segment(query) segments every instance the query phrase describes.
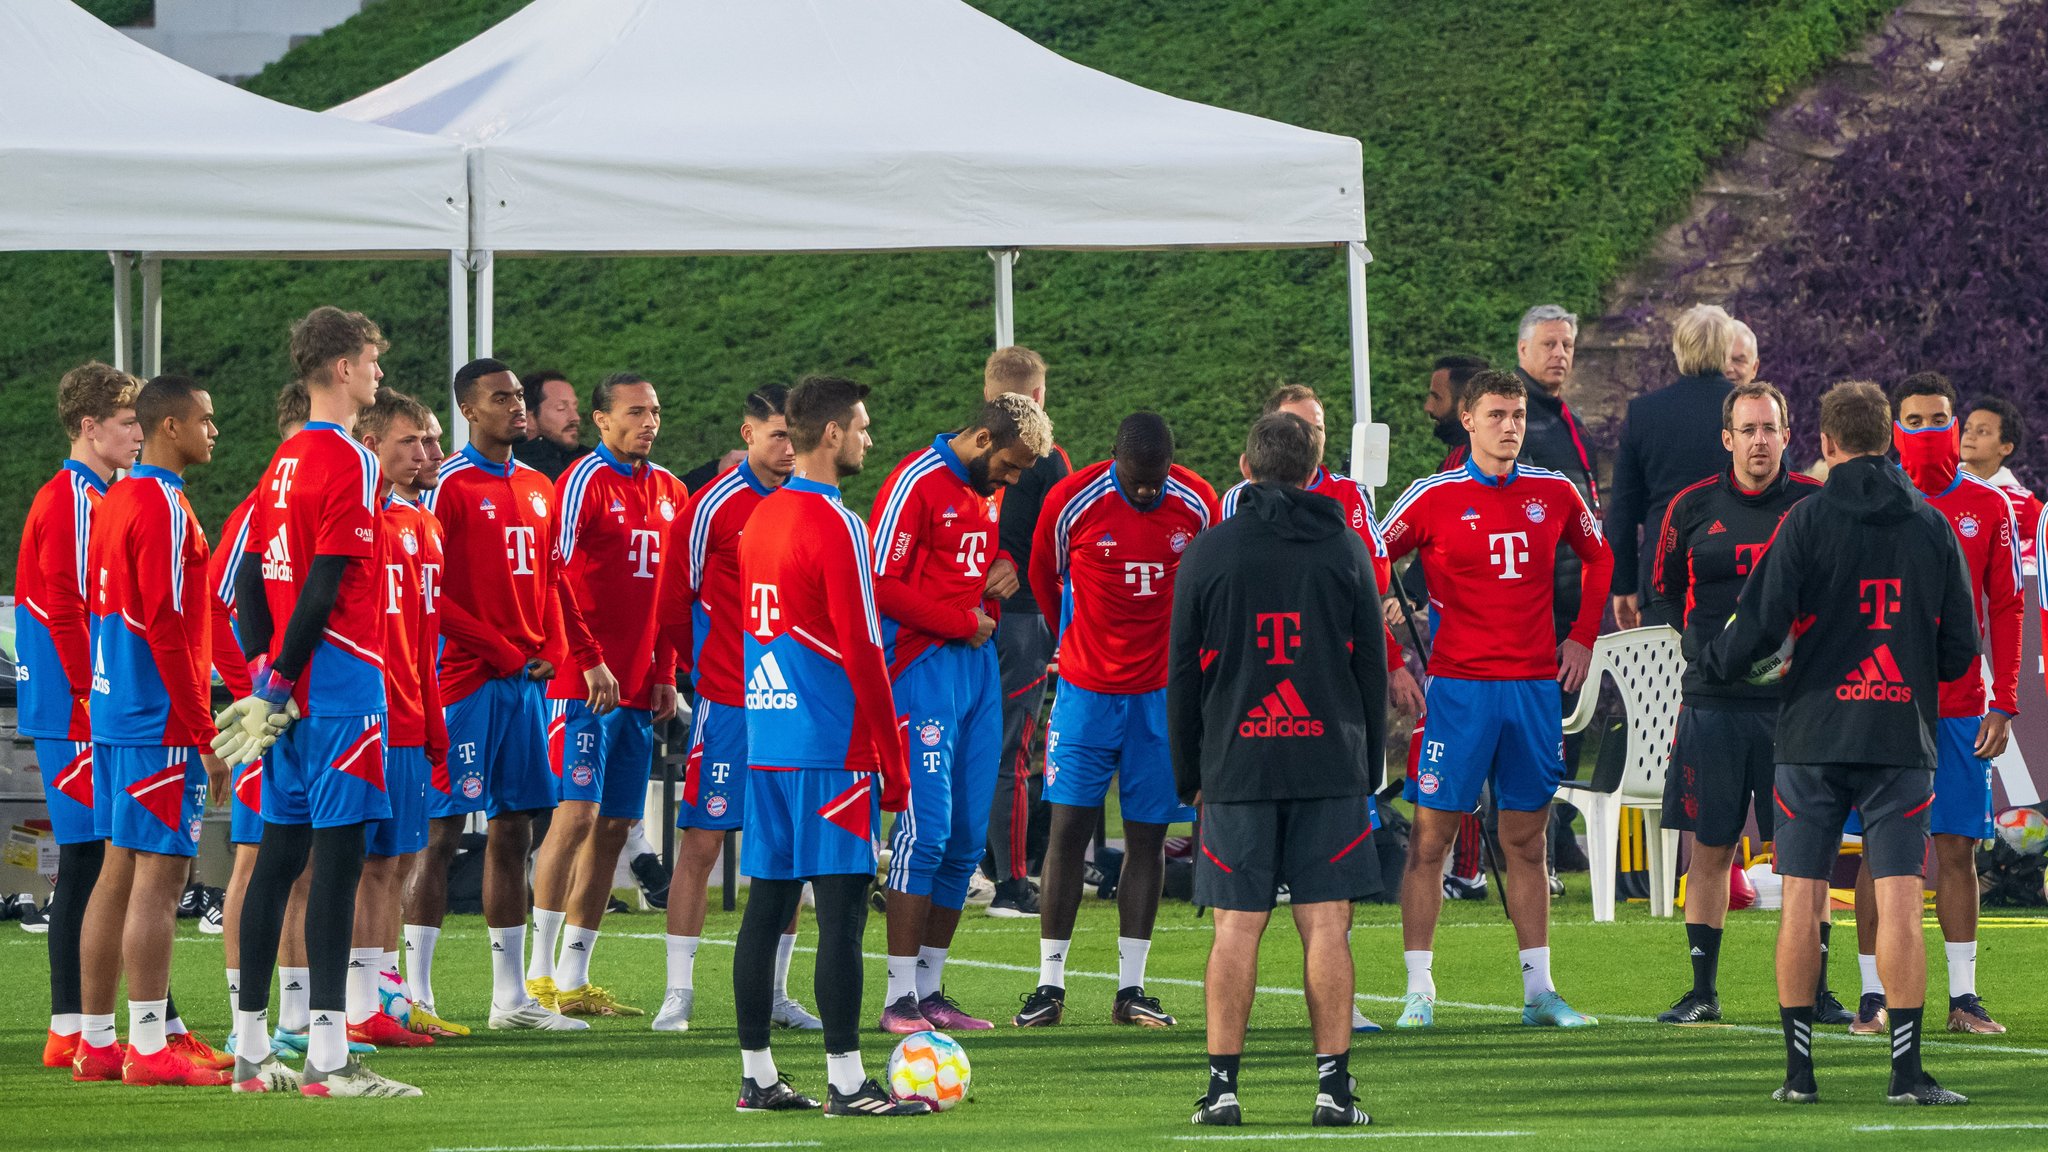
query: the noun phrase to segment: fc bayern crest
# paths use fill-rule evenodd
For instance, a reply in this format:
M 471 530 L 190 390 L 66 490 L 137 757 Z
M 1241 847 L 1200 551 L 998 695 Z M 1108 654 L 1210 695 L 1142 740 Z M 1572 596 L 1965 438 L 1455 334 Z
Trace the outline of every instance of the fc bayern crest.
M 927 747 L 936 747 L 941 742 L 943 731 L 940 725 L 934 722 L 927 722 L 919 728 L 919 740 Z
M 721 795 L 712 795 L 705 803 L 705 810 L 708 815 L 714 818 L 723 817 L 728 809 L 728 803 L 725 797 Z
M 483 784 L 481 778 L 475 775 L 467 775 L 462 778 L 461 787 L 462 794 L 465 798 L 474 800 L 480 797 L 483 791 Z
M 676 510 L 672 501 L 665 497 L 659 502 L 658 511 L 665 521 L 673 521 Z
M 1531 500 L 1524 508 L 1525 514 L 1530 522 L 1536 524 L 1542 523 L 1547 518 L 1547 509 L 1541 502 Z
M 1419 790 L 1424 794 L 1433 795 L 1439 790 L 1440 780 L 1436 772 L 1423 772 L 1419 774 L 1417 782 Z
M 548 505 L 544 498 L 537 493 L 531 495 L 530 502 L 535 515 L 544 519 L 548 513 Z
M 1170 547 L 1175 554 L 1182 553 L 1191 540 L 1191 535 L 1184 530 L 1176 530 L 1169 539 Z
M 592 768 L 588 765 L 580 764 L 573 768 L 571 774 L 574 784 L 579 787 L 589 787 L 595 778 Z
M 1966 538 L 1975 538 L 1979 533 L 1981 526 L 1979 520 L 1974 515 L 1966 514 L 1958 519 L 1956 527 L 1959 534 Z
M 419 546 L 415 532 L 409 528 L 401 531 L 401 541 L 405 551 L 409 555 L 417 555 Z

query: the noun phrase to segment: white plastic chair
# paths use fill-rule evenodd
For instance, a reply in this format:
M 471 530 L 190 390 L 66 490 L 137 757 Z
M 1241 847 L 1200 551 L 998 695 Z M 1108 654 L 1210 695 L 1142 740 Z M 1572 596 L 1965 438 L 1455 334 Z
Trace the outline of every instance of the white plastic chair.
M 1618 784 L 1611 792 L 1595 791 L 1587 781 L 1564 781 L 1560 790 L 1585 813 L 1595 923 L 1614 921 L 1616 866 L 1622 809 L 1633 808 L 1643 812 L 1646 845 L 1651 846 L 1649 903 L 1654 916 L 1671 916 L 1675 895 L 1679 833 L 1660 828 L 1665 781 L 1682 693 L 1681 680 L 1685 665 L 1678 633 L 1660 624 L 1601 636 L 1594 643 L 1588 674 L 1574 712 L 1564 723 L 1565 733 L 1583 732 L 1593 722 L 1603 676 L 1613 681 L 1622 696 L 1627 720 L 1626 762 Z

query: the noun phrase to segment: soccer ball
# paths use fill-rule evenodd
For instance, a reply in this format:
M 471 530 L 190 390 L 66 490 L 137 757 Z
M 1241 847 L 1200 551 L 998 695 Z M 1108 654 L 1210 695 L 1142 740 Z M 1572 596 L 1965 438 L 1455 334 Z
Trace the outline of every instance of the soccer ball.
M 971 1068 L 963 1048 L 946 1034 L 927 1030 L 908 1035 L 897 1045 L 888 1062 L 888 1081 L 892 1096 L 899 1101 L 923 1101 L 935 1111 L 947 1111 L 967 1097 L 971 1084 Z
M 1994 819 L 1995 836 L 2021 855 L 2041 855 L 2048 852 L 2048 817 L 2036 808 L 2012 807 L 1999 812 Z

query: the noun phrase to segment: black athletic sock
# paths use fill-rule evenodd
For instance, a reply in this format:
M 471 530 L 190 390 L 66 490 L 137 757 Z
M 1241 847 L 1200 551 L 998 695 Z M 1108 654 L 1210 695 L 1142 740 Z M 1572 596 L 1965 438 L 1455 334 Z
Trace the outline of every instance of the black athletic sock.
M 365 854 L 365 824 L 357 824 L 313 830 L 311 841 L 312 878 L 307 903 L 305 933 L 309 972 L 309 1008 L 315 1011 L 345 1012 L 348 961 L 352 942 L 356 896 Z
M 310 851 L 313 831 L 309 825 L 284 825 L 265 822 L 254 868 L 243 901 L 239 939 L 242 981 L 238 998 L 238 1011 L 255 1012 L 267 1011 L 288 898 Z
M 1724 929 L 1701 924 L 1688 923 L 1685 925 L 1693 974 L 1693 994 L 1707 998 L 1717 998 L 1717 979 L 1719 955 Z
M 1780 1015 L 1786 1045 L 1787 1067 L 1785 1086 L 1798 1091 L 1811 1093 L 1817 1091 L 1811 1052 L 1815 1008 L 1811 1005 L 1792 1007 L 1780 1006 Z
M 1318 1092 L 1329 1096 L 1341 1105 L 1349 1102 L 1351 1098 L 1350 1076 L 1348 1068 L 1349 1050 L 1333 1055 L 1317 1054 Z
M 819 936 L 814 983 L 827 1053 L 846 1053 L 858 1050 L 864 966 L 861 948 L 869 908 L 868 891 L 873 879 L 872 874 L 851 874 L 813 878 Z
M 1830 951 L 1831 922 L 1824 921 L 1819 925 L 1820 957 L 1816 989 L 1816 1003 L 1829 990 L 1828 971 L 1828 963 Z
M 76 1014 L 82 1012 L 81 994 L 81 943 L 83 917 L 104 859 L 105 841 L 60 845 L 58 875 L 48 914 L 49 924 L 47 947 L 50 965 L 51 1009 L 53 1014 Z
M 1892 1065 L 1891 1086 L 1893 1095 L 1908 1090 L 1922 1079 L 1921 1038 L 1924 1007 L 1908 1008 L 1888 1007 L 1892 1046 Z
M 748 902 L 736 940 L 733 970 L 733 983 L 739 1042 L 742 1051 L 757 1051 L 769 1047 L 773 967 L 780 934 L 801 901 L 802 881 L 754 879 L 751 884 Z M 826 945 L 824 925 L 828 904 L 823 884 L 816 890 L 820 929 L 818 943 L 821 958 Z M 830 1021 L 820 988 L 820 1015 Z M 859 956 L 856 950 L 855 960 L 858 971 Z
M 1237 1083 L 1242 1054 L 1213 1054 L 1208 1055 L 1209 1077 L 1206 1100 L 1212 1103 L 1225 1094 L 1234 1094 L 1237 1090 Z

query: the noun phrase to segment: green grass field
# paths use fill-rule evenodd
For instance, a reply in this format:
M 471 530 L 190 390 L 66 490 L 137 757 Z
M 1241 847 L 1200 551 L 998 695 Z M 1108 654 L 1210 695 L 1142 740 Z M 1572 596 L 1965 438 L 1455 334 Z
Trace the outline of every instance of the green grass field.
M 1242 1082 L 1246 1127 L 1197 1131 L 1186 1122 L 1204 1082 L 1201 980 L 1210 924 L 1179 903 L 1161 911 L 1149 986 L 1182 1023 L 1165 1033 L 1113 1026 L 1114 909 L 1088 899 L 1070 967 L 1068 1022 L 1053 1030 L 963 1035 L 975 1069 L 973 1100 L 948 1114 L 912 1121 L 828 1121 L 815 1116 L 738 1116 L 730 1110 L 739 1075 L 730 1005 L 730 947 L 738 915 L 713 911 L 698 964 L 697 1030 L 657 1036 L 640 1020 L 601 1020 L 583 1034 L 491 1033 L 373 1059 L 375 1068 L 424 1088 L 423 1101 L 331 1101 L 231 1097 L 227 1092 L 71 1084 L 64 1073 L 39 1068 L 46 969 L 39 938 L 4 929 L 0 960 L 15 981 L 0 1010 L 0 1092 L 8 1102 L 7 1148 L 149 1149 L 374 1147 L 381 1152 L 759 1147 L 1142 1148 L 1304 1140 L 1313 1086 L 1298 944 L 1283 919 L 1269 933 Z M 1592 925 L 1581 874 L 1554 913 L 1555 975 L 1576 1006 L 1603 1016 L 1600 1028 L 1572 1034 L 1521 1028 L 1512 936 L 1495 903 L 1449 905 L 1438 945 L 1438 1028 L 1358 1038 L 1352 1066 L 1374 1126 L 1330 1138 L 1515 1147 L 1913 1148 L 2038 1147 L 2048 1142 L 2048 1010 L 2038 991 L 2048 963 L 2048 919 L 1989 911 L 1980 949 L 1980 990 L 2011 1034 L 1981 1040 L 1935 1032 L 1925 1048 L 1928 1069 L 1974 1103 L 1938 1113 L 1881 1106 L 1888 1057 L 1882 1039 L 1831 1034 L 1817 1048 L 1823 1104 L 1801 1109 L 1771 1103 L 1784 1058 L 1770 982 L 1775 913 L 1733 913 L 1724 950 L 1722 1002 L 1731 1027 L 1678 1030 L 1649 1022 L 1688 982 L 1681 927 L 1628 906 L 1613 925 Z M 968 1009 L 1005 1017 L 1036 978 L 1036 921 L 995 921 L 969 911 L 949 968 L 949 988 Z M 661 998 L 660 914 L 614 916 L 594 960 L 599 981 L 651 1010 Z M 488 996 L 488 962 L 480 919 L 452 917 L 437 954 L 437 989 L 448 1016 L 481 1026 Z M 1398 913 L 1389 906 L 1363 907 L 1354 940 L 1363 1010 L 1389 1025 L 1400 986 Z M 174 976 L 185 1019 L 218 1043 L 228 1021 L 218 941 L 182 929 Z M 816 1034 L 777 1033 L 776 1057 L 796 1085 L 823 1094 L 823 1047 Z M 1853 928 L 1838 925 L 1835 984 L 1854 1001 Z M 879 1010 L 883 966 L 870 961 L 864 1017 Z M 878 1075 L 891 1045 L 874 1033 L 862 1051 Z M 792 991 L 810 1002 L 809 955 L 799 955 Z M 1930 917 L 1934 988 L 1946 987 Z M 869 955 L 883 949 L 879 916 L 870 921 Z

